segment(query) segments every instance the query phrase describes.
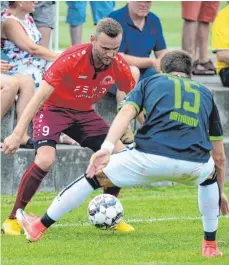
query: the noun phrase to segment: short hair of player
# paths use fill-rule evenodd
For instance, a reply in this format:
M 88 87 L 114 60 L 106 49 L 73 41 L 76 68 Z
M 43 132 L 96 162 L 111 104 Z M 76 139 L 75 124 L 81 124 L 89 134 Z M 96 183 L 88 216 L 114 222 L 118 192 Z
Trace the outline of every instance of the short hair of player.
M 104 33 L 108 36 L 112 38 L 114 38 L 118 36 L 119 34 L 123 32 L 121 25 L 115 20 L 111 18 L 104 18 L 100 20 L 99 19 L 98 25 L 97 23 L 95 34 L 95 38 L 96 38 L 101 34 L 99 33 Z
M 187 74 L 189 76 L 191 75 L 192 67 L 192 59 L 190 55 L 184 51 L 180 50 L 176 51 L 173 51 L 169 52 L 166 54 L 164 56 L 161 60 L 161 69 L 163 73 L 179 72 Z

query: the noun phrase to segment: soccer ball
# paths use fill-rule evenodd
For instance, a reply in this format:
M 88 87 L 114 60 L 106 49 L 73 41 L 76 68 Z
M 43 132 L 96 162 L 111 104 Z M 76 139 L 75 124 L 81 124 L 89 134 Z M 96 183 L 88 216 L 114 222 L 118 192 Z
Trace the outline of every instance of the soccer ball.
M 111 228 L 119 224 L 123 217 L 123 209 L 122 205 L 118 199 L 112 195 L 108 194 L 103 194 L 97 196 L 90 201 L 88 208 L 88 213 L 89 219 L 93 225 L 94 225 L 98 228 Z

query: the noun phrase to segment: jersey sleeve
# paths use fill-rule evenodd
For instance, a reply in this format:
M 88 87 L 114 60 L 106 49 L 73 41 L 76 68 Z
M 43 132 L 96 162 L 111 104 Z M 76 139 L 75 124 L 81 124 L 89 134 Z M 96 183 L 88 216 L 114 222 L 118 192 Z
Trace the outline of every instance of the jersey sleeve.
M 117 59 L 118 61 L 117 66 L 118 64 L 118 72 L 116 80 L 116 85 L 120 91 L 124 91 L 124 92 L 128 93 L 133 90 L 134 86 L 135 88 L 136 83 L 133 77 L 129 66 L 120 55 Z
M 43 76 L 43 80 L 44 80 L 48 83 L 55 88 L 63 83 L 64 78 L 68 75 L 74 65 L 77 63 L 75 58 L 71 55 L 64 54 L 59 56 L 57 60 L 53 63 L 45 73 Z
M 213 99 L 213 106 L 212 111 L 210 116 L 209 125 L 209 136 L 210 140 L 222 140 L 223 138 L 223 131 L 222 127 L 218 110 L 216 105 Z
M 143 110 L 144 94 L 144 82 L 142 81 L 140 81 L 136 87 L 128 94 L 120 104 L 118 108 L 119 111 L 125 104 L 129 104 L 134 106 L 138 114 Z

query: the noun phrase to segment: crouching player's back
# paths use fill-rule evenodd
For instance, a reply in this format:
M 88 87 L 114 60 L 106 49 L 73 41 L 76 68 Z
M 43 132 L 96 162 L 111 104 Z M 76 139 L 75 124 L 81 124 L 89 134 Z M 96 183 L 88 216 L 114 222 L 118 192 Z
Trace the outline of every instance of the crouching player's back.
M 145 121 L 144 125 L 137 133 L 135 139 L 137 149 L 144 152 L 183 160 L 196 162 L 205 163 L 211 158 L 209 153 L 212 148 L 211 139 L 216 140 L 223 140 L 223 133 L 217 108 L 212 97 L 211 93 L 206 87 L 199 83 L 190 80 L 186 75 L 182 75 L 182 72 L 178 73 L 174 73 L 154 75 L 154 77 L 143 80 L 141 85 L 134 90 L 126 99 L 123 103 L 128 104 L 133 103 L 140 110 L 142 109 L 145 115 Z

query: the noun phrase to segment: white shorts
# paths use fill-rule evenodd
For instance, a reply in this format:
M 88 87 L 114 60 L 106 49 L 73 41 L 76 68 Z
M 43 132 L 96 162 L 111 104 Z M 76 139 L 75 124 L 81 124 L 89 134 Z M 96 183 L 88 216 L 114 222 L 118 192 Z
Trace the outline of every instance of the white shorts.
M 200 184 L 206 180 L 212 172 L 214 168 L 214 162 L 211 156 L 207 163 L 203 163 L 191 162 L 183 160 L 174 159 L 162 156 L 155 155 L 141 152 L 135 149 L 130 150 L 126 149 L 121 152 L 112 155 L 108 166 L 103 169 L 103 171 L 113 184 L 119 187 L 125 187 L 142 186 L 156 182 L 163 181 L 169 181 L 176 182 L 188 185 L 195 185 Z

